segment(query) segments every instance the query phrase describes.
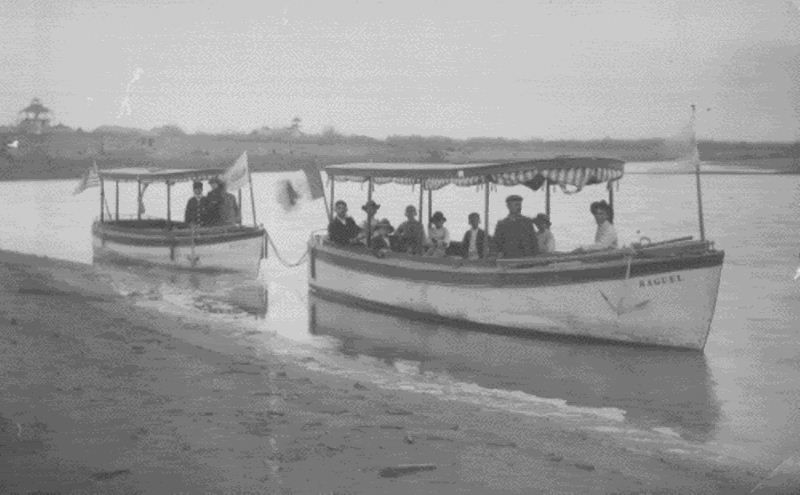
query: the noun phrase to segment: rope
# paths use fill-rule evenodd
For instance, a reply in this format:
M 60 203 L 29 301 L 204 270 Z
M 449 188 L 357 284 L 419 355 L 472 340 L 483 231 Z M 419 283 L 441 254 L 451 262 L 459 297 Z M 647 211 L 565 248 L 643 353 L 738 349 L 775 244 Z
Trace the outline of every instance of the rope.
M 281 255 L 279 251 L 273 242 L 271 236 L 268 234 L 266 234 L 267 240 L 273 251 L 281 264 L 288 268 L 293 268 L 298 266 L 304 263 L 307 259 L 309 252 L 308 247 L 298 261 L 294 263 L 290 263 L 285 260 Z

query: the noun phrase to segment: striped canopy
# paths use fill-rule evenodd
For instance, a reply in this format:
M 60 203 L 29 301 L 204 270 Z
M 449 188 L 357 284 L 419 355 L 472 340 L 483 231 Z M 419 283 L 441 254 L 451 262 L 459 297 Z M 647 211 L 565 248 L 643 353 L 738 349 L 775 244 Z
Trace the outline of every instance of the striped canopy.
M 461 186 L 471 186 L 488 183 L 510 186 L 521 184 L 537 190 L 545 181 L 562 186 L 573 186 L 579 190 L 587 185 L 609 182 L 621 178 L 624 172 L 624 162 L 615 159 L 559 157 L 558 158 L 499 163 L 461 164 L 395 164 L 385 163 L 379 164 L 367 163 L 334 165 L 324 168 L 329 177 L 337 181 L 363 182 L 372 179 L 374 184 L 394 183 L 411 185 L 419 184 L 426 190 L 436 190 L 450 184 Z

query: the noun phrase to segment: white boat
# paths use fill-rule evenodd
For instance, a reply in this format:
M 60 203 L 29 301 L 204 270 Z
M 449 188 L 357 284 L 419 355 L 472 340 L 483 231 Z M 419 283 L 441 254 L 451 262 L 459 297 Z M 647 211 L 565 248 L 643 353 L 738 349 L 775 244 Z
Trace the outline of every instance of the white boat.
M 715 308 L 724 254 L 709 242 L 685 237 L 657 242 L 638 243 L 619 249 L 581 253 L 564 253 L 516 259 L 488 258 L 474 261 L 456 257 L 432 258 L 391 251 L 375 252 L 363 246 L 336 246 L 324 234 L 312 236 L 309 249 L 309 290 L 318 297 L 393 313 L 476 328 L 499 329 L 640 344 L 696 349 L 704 349 Z M 368 199 L 372 198 L 373 185 L 391 182 L 419 186 L 421 212 L 423 191 L 430 192 L 448 185 L 469 186 L 483 185 L 485 192 L 485 229 L 488 234 L 488 185 L 527 185 L 534 189 L 545 189 L 548 216 L 550 188 L 556 186 L 581 188 L 595 184 L 610 184 L 623 176 L 624 163 L 613 159 L 560 157 L 552 159 L 490 164 L 366 164 L 332 165 L 325 169 L 331 180 L 331 211 L 334 200 L 334 184 L 339 181 L 368 182 Z M 609 203 L 613 205 L 613 189 L 609 186 Z
M 238 224 L 234 225 L 194 227 L 172 219 L 170 204 L 171 186 L 177 182 L 199 181 L 219 176 L 226 171 L 219 169 L 171 169 L 151 170 L 143 168 L 123 168 L 98 171 L 101 202 L 100 218 L 94 222 L 92 228 L 94 258 L 101 261 L 146 263 L 196 271 L 217 272 L 238 272 L 254 276 L 258 273 L 260 261 L 265 254 L 265 229 L 254 222 L 252 226 Z M 142 218 L 140 208 L 135 218 L 119 218 L 119 182 L 137 182 L 140 202 L 143 188 L 152 183 L 164 183 L 167 187 L 167 218 Z M 105 181 L 113 181 L 116 186 L 116 206 L 113 219 L 105 201 Z

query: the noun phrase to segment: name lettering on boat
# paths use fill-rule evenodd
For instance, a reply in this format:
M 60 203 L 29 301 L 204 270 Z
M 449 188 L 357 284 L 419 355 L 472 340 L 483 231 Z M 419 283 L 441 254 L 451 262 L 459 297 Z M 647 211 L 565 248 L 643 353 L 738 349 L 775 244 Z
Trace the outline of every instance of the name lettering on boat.
M 674 274 L 676 275 L 663 276 L 639 281 L 639 288 L 647 287 L 664 285 L 684 282 L 680 274 Z

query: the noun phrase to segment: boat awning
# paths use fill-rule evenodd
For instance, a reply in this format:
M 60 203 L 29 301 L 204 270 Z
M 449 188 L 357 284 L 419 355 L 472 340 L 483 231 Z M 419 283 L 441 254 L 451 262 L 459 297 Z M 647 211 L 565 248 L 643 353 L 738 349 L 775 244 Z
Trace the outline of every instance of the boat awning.
M 224 169 L 164 169 L 132 168 L 119 168 L 117 169 L 100 170 L 98 174 L 101 179 L 125 182 L 138 182 L 145 183 L 168 182 L 173 183 L 177 182 L 198 181 L 206 180 L 224 173 Z
M 587 158 L 559 157 L 558 158 L 496 163 L 446 164 L 419 164 L 363 163 L 332 165 L 325 168 L 327 175 L 335 181 L 363 182 L 372 179 L 374 184 L 382 184 L 392 182 L 400 184 L 421 184 L 424 189 L 435 190 L 450 184 L 461 186 L 470 186 L 488 183 L 492 183 L 510 186 L 522 184 L 537 190 L 547 179 L 552 184 L 581 188 L 586 185 L 604 183 L 621 178 L 624 172 L 624 161 L 605 158 Z

